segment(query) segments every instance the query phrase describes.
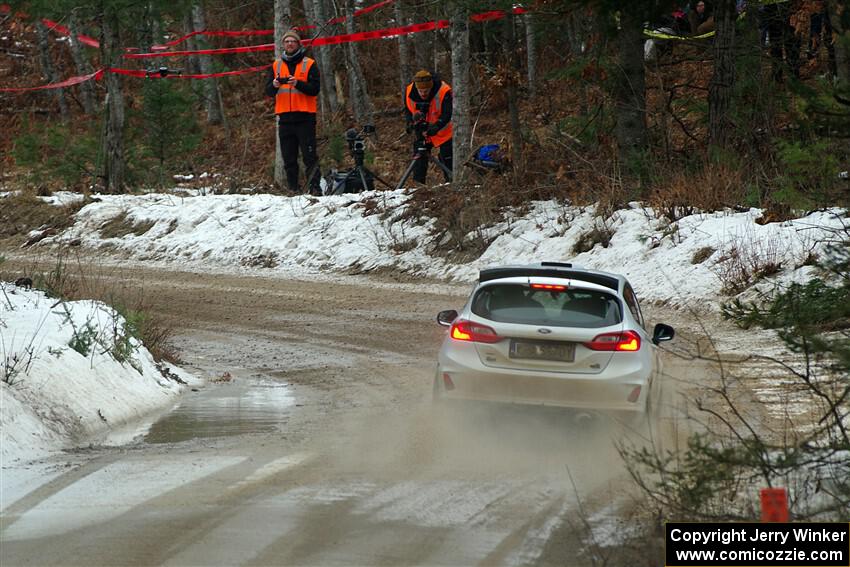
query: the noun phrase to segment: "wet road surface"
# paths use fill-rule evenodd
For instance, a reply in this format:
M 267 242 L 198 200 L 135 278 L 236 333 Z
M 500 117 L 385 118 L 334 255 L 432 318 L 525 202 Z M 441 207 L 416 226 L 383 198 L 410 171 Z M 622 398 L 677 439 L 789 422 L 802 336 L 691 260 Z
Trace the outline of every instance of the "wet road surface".
M 469 288 L 386 283 L 365 279 L 306 281 L 124 269 L 109 278 L 126 293 L 144 292 L 148 308 L 174 326 L 185 366 L 211 381 L 198 391 L 187 392 L 179 407 L 155 423 L 138 441 L 125 447 L 102 445 L 55 460 L 52 480 L 14 503 L 3 503 L 0 559 L 3 565 L 343 565 L 600 564 L 627 537 L 620 520 L 636 496 L 613 445 L 625 432 L 602 421 L 578 428 L 571 413 L 540 408 L 471 407 L 435 409 L 430 403 L 432 373 L 442 331 L 433 321 L 438 310 L 460 307 Z

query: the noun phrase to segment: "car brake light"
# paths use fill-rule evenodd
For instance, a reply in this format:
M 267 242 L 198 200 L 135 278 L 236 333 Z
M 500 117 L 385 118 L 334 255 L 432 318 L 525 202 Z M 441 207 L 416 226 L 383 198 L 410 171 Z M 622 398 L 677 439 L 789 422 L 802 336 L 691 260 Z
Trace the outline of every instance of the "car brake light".
M 476 342 L 493 344 L 503 339 L 490 327 L 466 320 L 458 320 L 453 323 L 450 330 L 450 336 L 455 340 Z
M 591 342 L 583 343 L 587 348 L 597 351 L 639 351 L 641 344 L 640 336 L 635 332 L 630 330 L 629 331 L 599 334 Z
M 565 291 L 568 287 L 565 285 L 541 284 L 532 284 L 529 286 L 533 289 L 545 290 L 550 291 Z

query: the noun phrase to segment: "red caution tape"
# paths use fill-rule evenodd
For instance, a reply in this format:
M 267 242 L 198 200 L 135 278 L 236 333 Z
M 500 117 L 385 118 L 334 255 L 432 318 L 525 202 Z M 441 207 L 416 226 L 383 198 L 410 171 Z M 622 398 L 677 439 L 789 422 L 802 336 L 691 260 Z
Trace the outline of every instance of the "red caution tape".
M 243 69 L 207 74 L 183 74 L 166 71 L 162 72 L 156 71 L 136 70 L 116 68 L 101 69 L 91 74 L 72 77 L 61 82 L 35 87 L 13 88 L 0 88 L 0 92 L 20 92 L 64 88 L 76 85 L 93 79 L 100 80 L 105 72 L 109 72 L 125 76 L 141 78 L 195 79 L 203 79 L 238 75 L 262 71 L 272 66 L 270 64 Z
M 353 16 L 356 17 L 360 16 L 378 9 L 393 2 L 395 0 L 384 0 L 377 3 L 355 11 L 353 12 Z M 327 24 L 335 24 L 341 23 L 345 22 L 346 16 L 339 16 L 328 21 Z
M 430 22 L 364 32 L 325 37 L 320 37 L 313 40 L 305 40 L 303 44 L 315 46 L 363 41 L 387 38 L 410 34 L 447 28 L 451 23 L 447 20 L 439 20 Z
M 47 26 L 49 30 L 52 30 L 64 36 L 70 36 L 70 30 L 68 28 L 48 19 L 42 19 L 42 22 Z M 80 34 L 76 37 L 81 43 L 97 48 L 99 47 L 99 42 L 92 37 Z
M 14 88 L 0 88 L 0 92 L 18 92 L 39 90 L 64 88 L 76 85 L 92 79 L 99 80 L 105 71 L 102 69 L 90 74 L 81 76 L 75 76 L 60 82 L 36 87 Z
M 150 48 L 154 51 L 161 51 L 179 44 L 194 36 L 199 35 L 221 37 L 263 36 L 273 35 L 274 30 L 260 30 L 216 31 L 208 31 L 197 31 L 187 34 L 182 37 L 167 43 L 159 45 L 155 45 Z M 138 48 L 128 48 L 128 50 L 135 50 Z
M 213 31 L 205 30 L 203 31 L 194 31 L 179 38 L 160 45 L 155 45 L 151 47 L 151 51 L 162 51 L 179 44 L 197 35 L 216 37 L 264 36 L 270 35 L 274 35 L 274 30 L 261 30 Z M 395 1 L 396 0 L 383 0 L 370 6 L 357 10 L 353 13 L 354 17 L 360 16 L 376 10 Z M 328 25 L 336 24 L 344 22 L 347 17 L 341 16 L 332 19 L 327 22 Z M 301 26 L 294 28 L 300 30 L 315 29 L 316 26 Z M 138 48 L 128 48 L 129 52 Z
M 506 16 L 506 12 L 502 10 L 495 10 L 471 15 L 470 20 L 477 23 L 501 19 Z M 516 7 L 512 9 L 512 13 L 516 15 L 523 14 L 529 11 L 528 9 L 520 7 Z
M 448 28 L 451 23 L 447 19 L 410 25 L 356 33 L 302 40 L 302 44 L 309 46 L 334 45 L 338 44 L 388 38 L 404 35 Z M 152 53 L 125 54 L 123 58 L 132 59 L 138 59 L 185 56 L 199 54 L 219 55 L 235 53 L 241 53 L 261 51 L 274 51 L 274 43 L 253 46 L 187 51 L 183 51 Z
M 334 45 L 338 44 L 387 38 L 448 28 L 450 24 L 448 20 L 440 20 L 410 25 L 349 34 L 344 34 L 303 40 L 302 44 L 306 46 Z M 170 52 L 125 54 L 124 58 L 135 59 L 162 57 L 184 56 L 200 54 L 218 55 L 262 51 L 274 51 L 274 44 L 263 44 L 263 45 L 229 48 Z M 272 29 L 250 32 L 237 31 L 231 32 L 193 32 L 185 37 L 165 45 L 166 46 L 178 43 L 191 36 L 199 34 L 228 36 L 249 35 L 272 35 Z M 472 15 L 470 19 L 475 22 L 491 21 L 506 17 L 507 13 L 501 10 L 496 10 Z M 511 11 L 515 14 L 528 13 L 528 9 L 517 7 Z M 379 3 L 374 6 L 362 10 L 371 10 L 384 3 Z M 164 46 L 156 46 L 152 49 L 157 50 Z
M 62 82 L 37 87 L 19 88 L 0 88 L 0 92 L 18 92 L 69 87 L 93 79 L 100 79 L 103 73 L 107 71 L 128 76 L 151 78 L 173 78 L 196 79 L 230 76 L 260 71 L 271 66 L 264 65 L 240 70 L 208 74 L 190 74 L 184 75 L 167 72 L 163 74 L 142 70 L 133 70 L 113 68 L 98 71 L 89 75 L 73 77 Z M 404 26 L 318 38 L 303 41 L 304 45 L 320 46 L 387 38 L 448 28 L 451 23 L 447 20 L 438 20 Z M 263 44 L 253 46 L 159 53 L 132 53 L 123 55 L 129 59 L 140 59 L 160 57 L 171 57 L 204 54 L 214 55 L 268 51 L 274 51 L 274 44 Z M 472 20 L 478 22 L 499 19 L 507 16 L 505 11 L 491 11 L 470 16 Z M 194 32 L 189 36 L 200 34 L 228 36 L 229 35 L 269 35 L 271 31 L 239 31 L 235 32 Z M 373 10 L 394 0 L 386 0 L 364 10 Z M 526 8 L 513 8 L 512 13 L 519 14 L 529 12 Z M 55 30 L 60 28 L 54 24 Z

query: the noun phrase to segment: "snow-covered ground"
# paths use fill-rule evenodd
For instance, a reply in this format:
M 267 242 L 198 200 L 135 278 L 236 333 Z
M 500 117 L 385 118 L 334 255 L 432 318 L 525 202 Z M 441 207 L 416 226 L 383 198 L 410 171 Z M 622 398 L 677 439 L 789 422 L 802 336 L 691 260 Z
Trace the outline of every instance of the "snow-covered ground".
M 104 195 L 78 212 L 76 224 L 65 232 L 42 240 L 39 245 L 71 243 L 124 255 L 131 260 L 159 263 L 173 262 L 216 271 L 261 271 L 269 275 L 294 276 L 319 271 L 367 271 L 389 267 L 420 276 L 467 282 L 477 279 L 478 270 L 487 266 L 540 261 L 569 261 L 585 267 L 625 274 L 644 301 L 661 301 L 671 305 L 719 305 L 726 287 L 773 264 L 778 271 L 767 284 L 810 279 L 813 268 L 805 265 L 811 254 L 823 253 L 824 241 L 835 238 L 834 230 L 842 229 L 849 220 L 843 211 L 823 211 L 783 223 L 757 224 L 761 210 L 690 215 L 672 223 L 635 204 L 606 218 L 597 216 L 594 207 L 579 208 L 548 201 L 531 203 L 529 212 L 521 215 L 507 212 L 505 220 L 468 237 L 489 242 L 484 253 L 474 262 L 458 265 L 431 253 L 432 224 L 404 218 L 410 196 L 402 190 L 322 197 L 258 195 L 214 195 L 204 191 L 182 196 L 155 194 L 140 196 Z M 611 234 L 608 247 L 598 244 L 586 252 L 574 253 L 574 245 L 590 231 Z M 136 231 L 117 238 L 103 238 L 102 229 L 115 218 Z M 61 193 L 52 199 L 59 203 L 76 197 Z
M 324 272 L 364 272 L 387 267 L 419 276 L 472 283 L 482 267 L 539 261 L 569 261 L 585 267 L 626 274 L 642 299 L 674 305 L 717 309 L 730 287 L 745 286 L 761 272 L 771 275 L 757 285 L 764 286 L 810 279 L 814 268 L 806 264 L 848 221 L 843 211 L 817 212 L 797 220 L 763 225 L 756 223 L 760 210 L 690 215 L 672 223 L 635 204 L 606 218 L 596 216 L 593 208 L 577 208 L 550 201 L 532 203 L 525 214 L 507 213 L 504 221 L 468 237 L 489 243 L 479 259 L 462 265 L 432 254 L 432 224 L 404 218 L 410 195 L 402 190 L 318 198 L 263 195 L 216 195 L 204 190 L 181 194 L 101 195 L 78 212 L 76 224 L 64 232 L 41 239 L 36 246 L 70 245 L 103 250 L 135 262 L 226 272 L 258 272 L 281 277 L 302 277 Z M 0 387 L 0 454 L 4 464 L 70 446 L 170 403 L 182 386 L 160 371 L 144 348 L 134 343 L 131 356 L 117 360 L 112 353 L 122 325 L 107 306 L 90 302 L 58 303 L 37 291 L 25 291 L 6 283 L 0 296 L 0 331 L 4 379 Z M 598 244 L 579 254 L 573 249 L 591 230 L 611 236 L 608 246 Z M 97 339 L 86 355 L 76 351 L 83 333 Z M 47 200 L 58 205 L 81 197 L 60 192 Z M 124 234 L 105 238 L 106 228 Z
M 100 434 L 117 432 L 151 412 L 174 402 L 184 385 L 198 380 L 179 369 L 168 365 L 157 366 L 149 352 L 125 332 L 124 319 L 108 306 L 94 301 L 63 302 L 47 297 L 40 291 L 23 289 L 7 283 L 0 283 L 0 441 L 0 460 L 3 466 L 89 441 Z

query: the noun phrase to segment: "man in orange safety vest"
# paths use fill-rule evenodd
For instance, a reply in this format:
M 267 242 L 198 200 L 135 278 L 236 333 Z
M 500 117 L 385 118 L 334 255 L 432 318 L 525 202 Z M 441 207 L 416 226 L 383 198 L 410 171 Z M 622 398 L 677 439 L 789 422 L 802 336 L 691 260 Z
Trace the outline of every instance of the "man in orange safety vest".
M 415 131 L 424 137 L 427 147 L 439 147 L 439 159 L 451 172 L 453 151 L 452 136 L 452 88 L 437 75 L 421 69 L 414 77 L 413 81 L 406 87 L 404 99 L 404 111 L 408 133 Z M 428 163 L 428 159 L 419 159 L 415 164 L 413 170 L 413 179 L 421 183 L 425 183 Z M 416 152 L 419 140 L 414 140 L 414 152 Z M 448 173 L 444 172 L 447 182 L 450 178 Z
M 283 36 L 283 50 L 280 58 L 274 61 L 271 74 L 266 85 L 266 95 L 275 97 L 275 113 L 278 119 L 278 131 L 282 156 L 289 190 L 294 193 L 300 193 L 299 180 L 298 154 L 300 149 L 307 178 L 307 188 L 311 194 L 320 195 L 320 180 L 319 161 L 316 148 L 316 123 L 317 99 L 320 89 L 320 78 L 318 66 L 313 59 L 306 57 L 299 33 L 294 29 L 286 32 Z

